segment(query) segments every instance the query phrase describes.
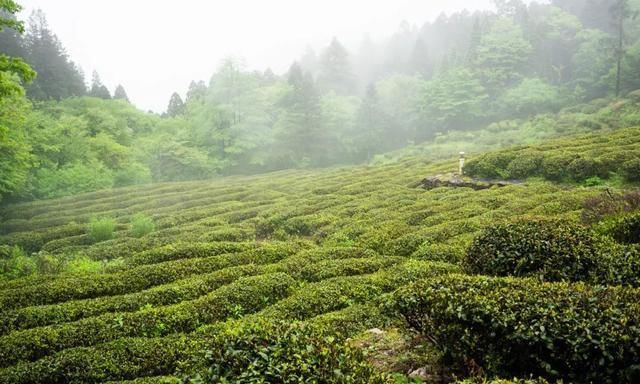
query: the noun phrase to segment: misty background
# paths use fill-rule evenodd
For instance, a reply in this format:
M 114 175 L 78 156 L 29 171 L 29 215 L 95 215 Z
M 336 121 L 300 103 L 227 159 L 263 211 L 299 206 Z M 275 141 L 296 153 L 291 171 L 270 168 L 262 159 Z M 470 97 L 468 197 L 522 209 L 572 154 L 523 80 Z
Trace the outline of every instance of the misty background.
M 94 69 L 99 73 L 104 84 L 113 91 L 119 83 L 125 87 L 131 100 L 141 109 L 163 112 L 172 93 L 176 90 L 184 97 L 191 80 L 208 80 L 224 58 L 231 56 L 244 59 L 248 69 L 261 71 L 270 68 L 276 73 L 285 73 L 293 60 L 303 55 L 309 46 L 319 53 L 335 35 L 349 50 L 356 50 L 366 34 L 379 43 L 385 42 L 405 22 L 418 28 L 442 14 L 464 10 L 495 9 L 492 0 L 452 0 L 348 1 L 328 0 L 323 2 L 280 0 L 266 2 L 246 0 L 223 2 L 187 0 L 178 3 L 162 0 L 111 1 L 91 0 L 23 0 L 24 11 L 19 15 L 26 20 L 33 10 L 42 9 L 45 13 L 50 26 L 57 35 L 72 59 L 82 68 L 89 78 Z
M 545 138 L 612 127 L 640 124 L 640 116 L 593 115 L 605 105 L 640 88 L 640 0 L 553 0 L 549 3 L 502 0 L 487 2 L 399 2 L 392 6 L 379 3 L 330 2 L 321 6 L 296 2 L 241 2 L 224 6 L 201 2 L 187 2 L 176 8 L 162 2 L 82 2 L 70 0 L 50 2 L 26 1 L 24 10 L 5 13 L 0 50 L 10 67 L 0 73 L 0 165 L 0 194 L 5 201 L 55 197 L 117 187 L 293 169 L 393 162 L 407 156 L 418 156 L 424 161 L 450 158 L 462 150 L 472 155 L 496 148 L 541 142 Z

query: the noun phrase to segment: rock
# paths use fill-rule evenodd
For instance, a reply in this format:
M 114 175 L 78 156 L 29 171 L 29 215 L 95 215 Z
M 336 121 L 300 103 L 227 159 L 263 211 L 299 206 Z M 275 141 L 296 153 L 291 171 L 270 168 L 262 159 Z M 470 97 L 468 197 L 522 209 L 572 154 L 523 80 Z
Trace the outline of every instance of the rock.
M 472 179 L 466 179 L 458 175 L 451 174 L 444 176 L 442 175 L 430 176 L 422 180 L 420 187 L 429 190 L 442 187 L 459 188 L 470 188 L 477 191 L 482 190 L 489 189 L 494 186 L 503 187 L 510 185 L 519 184 L 521 183 L 517 181 L 492 181 Z
M 377 328 L 374 328 L 367 331 L 367 333 L 370 333 L 376 335 L 381 335 L 385 333 L 386 332 Z

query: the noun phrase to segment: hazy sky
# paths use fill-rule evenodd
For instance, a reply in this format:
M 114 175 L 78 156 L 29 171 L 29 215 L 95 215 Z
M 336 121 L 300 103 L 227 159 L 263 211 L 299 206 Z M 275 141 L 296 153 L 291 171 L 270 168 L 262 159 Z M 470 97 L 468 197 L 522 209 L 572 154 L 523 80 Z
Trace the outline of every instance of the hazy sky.
M 50 26 L 60 39 L 73 60 L 85 71 L 86 77 L 90 81 L 92 71 L 96 69 L 112 92 L 119 82 L 124 86 L 131 100 L 141 109 L 164 110 L 173 91 L 185 94 L 191 80 L 208 80 L 224 57 L 232 55 L 245 58 L 248 68 L 262 70 L 270 67 L 277 73 L 284 72 L 293 60 L 301 56 L 307 45 L 317 48 L 325 46 L 334 35 L 346 43 L 359 41 L 366 32 L 373 37 L 391 35 L 404 19 L 418 26 L 444 12 L 449 13 L 457 10 L 491 8 L 492 0 L 229 0 L 225 1 L 201 0 L 18 0 L 26 8 L 20 16 L 25 20 L 34 8 L 40 8 L 46 13 Z

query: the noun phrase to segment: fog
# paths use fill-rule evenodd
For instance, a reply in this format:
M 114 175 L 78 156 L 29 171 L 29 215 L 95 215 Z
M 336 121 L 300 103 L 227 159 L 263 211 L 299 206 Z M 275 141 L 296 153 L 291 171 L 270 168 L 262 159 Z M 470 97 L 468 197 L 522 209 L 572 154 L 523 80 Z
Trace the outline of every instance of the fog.
M 278 0 L 272 1 L 244 0 L 223 2 L 188 0 L 177 2 L 162 0 L 109 1 L 95 0 L 24 0 L 21 18 L 26 20 L 33 9 L 40 8 L 45 12 L 51 28 L 58 36 L 71 57 L 84 71 L 89 82 L 93 70 L 98 71 L 103 81 L 112 92 L 118 83 L 125 87 L 131 100 L 141 109 L 161 112 L 166 109 L 170 95 L 176 90 L 184 95 L 191 80 L 208 80 L 225 56 L 243 57 L 248 68 L 262 70 L 271 67 L 275 73 L 282 73 L 310 46 L 319 52 L 335 35 L 348 48 L 357 47 L 364 34 L 369 34 L 375 39 L 387 39 L 404 20 L 419 27 L 443 13 L 450 13 L 464 9 L 493 9 L 492 0 L 403 0 L 395 1 L 373 0 L 340 1 L 336 0 L 316 1 Z

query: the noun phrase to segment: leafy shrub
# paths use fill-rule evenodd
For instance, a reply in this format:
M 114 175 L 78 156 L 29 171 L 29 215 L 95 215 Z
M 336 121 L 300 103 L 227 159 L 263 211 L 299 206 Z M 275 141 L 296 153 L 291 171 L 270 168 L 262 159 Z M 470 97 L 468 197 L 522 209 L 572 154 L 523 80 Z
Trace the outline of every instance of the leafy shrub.
M 488 178 L 508 178 L 508 174 L 507 169 L 511 161 L 515 158 L 514 154 L 504 151 L 506 152 L 494 152 L 481 155 L 474 159 L 468 161 L 465 166 L 465 173 L 472 176 Z
M 587 158 L 581 157 L 577 157 L 568 164 L 567 169 L 568 176 L 577 181 L 581 181 L 594 176 L 604 178 L 608 177 L 608 171 L 598 159 Z
M 569 165 L 573 160 L 575 156 L 561 154 L 559 155 L 545 157 L 542 162 L 542 173 L 545 178 L 549 180 L 557 181 L 561 181 L 569 176 L 567 169 Z
M 413 258 L 423 260 L 443 262 L 456 264 L 463 260 L 465 253 L 465 249 L 461 246 L 439 243 L 425 243 L 410 256 Z
M 640 212 L 630 214 L 611 217 L 600 223 L 596 228 L 600 232 L 610 236 L 618 242 L 625 244 L 640 244 Z
M 581 216 L 582 222 L 586 224 L 594 224 L 604 219 L 609 216 L 614 216 L 635 211 L 640 209 L 640 192 L 634 191 L 623 194 L 607 192 L 598 196 L 589 198 L 584 201 L 583 206 L 583 210 Z
M 473 242 L 467 253 L 464 262 L 466 269 L 472 273 L 484 274 L 496 276 L 534 276 L 547 281 L 557 281 L 561 280 L 576 281 L 589 279 L 598 261 L 598 241 L 587 229 L 571 222 L 536 218 L 521 219 L 509 223 L 490 226 L 483 231 Z
M 121 272 L 91 276 L 75 276 L 25 286 L 10 291 L 6 291 L 0 297 L 0 307 L 6 310 L 14 308 L 21 308 L 26 306 L 51 304 L 74 299 L 87 299 L 111 295 L 119 295 L 143 290 L 158 285 L 170 283 L 177 280 L 201 274 L 214 272 L 225 268 L 248 264 L 267 264 L 277 262 L 299 251 L 299 244 L 274 244 L 255 249 L 233 254 L 219 255 L 203 258 L 180 260 L 154 265 L 145 265 L 127 269 Z
M 625 162 L 622 166 L 622 170 L 626 180 L 633 182 L 640 182 L 640 159 L 636 158 Z
M 38 268 L 36 259 L 25 255 L 21 248 L 14 246 L 0 245 L 0 279 L 13 279 L 30 275 L 35 273 Z
M 255 321 L 249 324 L 242 324 L 215 335 L 207 349 L 204 361 L 191 368 L 194 372 L 186 377 L 210 383 L 255 383 L 259 382 L 288 383 L 377 383 L 382 384 L 387 382 L 387 377 L 379 373 L 368 363 L 360 350 L 338 339 L 333 332 L 323 327 L 306 325 L 301 323 L 290 324 L 282 322 Z
M 507 167 L 507 171 L 511 178 L 522 179 L 535 176 L 539 173 L 543 158 L 542 154 L 531 151 L 527 151 L 519 154 L 516 158 L 511 161 Z
M 0 383 L 9 384 L 31 383 L 36 384 L 67 383 L 73 382 L 80 383 L 96 383 L 108 380 L 129 379 L 137 377 L 170 374 L 174 372 L 178 361 L 185 359 L 192 353 L 195 348 L 196 343 L 186 339 L 182 336 L 170 336 L 163 338 L 127 338 L 93 347 L 75 348 L 62 351 L 34 362 L 21 362 L 14 366 L 3 369 L 0 378 Z
M 223 320 L 231 317 L 255 312 L 289 295 L 295 285 L 295 281 L 283 272 L 258 276 L 244 277 L 195 300 L 182 302 L 174 305 L 147 309 L 131 313 L 109 313 L 96 317 L 87 318 L 76 322 L 46 327 L 24 330 L 0 337 L 0 367 L 8 366 L 22 360 L 34 360 L 64 349 L 81 346 L 88 346 L 111 341 L 124 337 L 158 337 L 177 332 L 191 332 L 201 325 Z
M 139 238 L 152 232 L 155 230 L 155 226 L 154 222 L 152 218 L 143 214 L 138 214 L 133 217 L 131 221 L 131 232 L 133 236 Z
M 114 235 L 114 231 L 116 227 L 116 223 L 114 219 L 106 217 L 101 218 L 93 218 L 90 222 L 88 228 L 88 234 L 93 241 L 94 242 L 99 242 L 108 240 L 112 239 Z
M 488 374 L 506 377 L 543 377 L 549 379 L 562 379 L 572 382 L 599 382 L 632 383 L 640 381 L 640 328 L 637 323 L 640 316 L 640 291 L 634 288 L 589 286 L 582 283 L 545 283 L 530 279 L 508 278 L 493 278 L 480 276 L 450 275 L 421 281 L 401 289 L 395 293 L 389 305 L 391 309 L 400 314 L 413 328 L 435 340 L 450 361 L 461 365 L 465 359 L 481 366 Z
M 228 268 L 182 280 L 173 284 L 155 287 L 151 289 L 124 295 L 108 296 L 82 300 L 72 300 L 57 304 L 36 306 L 4 311 L 0 313 L 0 336 L 13 331 L 27 329 L 75 321 L 85 318 L 98 316 L 110 312 L 134 312 L 145 306 L 164 306 L 195 299 L 242 277 L 253 276 L 265 271 L 261 266 L 253 265 L 248 265 Z
M 99 162 L 94 160 L 86 164 L 79 162 L 70 163 L 58 169 L 42 168 L 36 172 L 33 194 L 40 198 L 50 198 L 109 188 L 113 187 L 113 175 L 112 171 Z

